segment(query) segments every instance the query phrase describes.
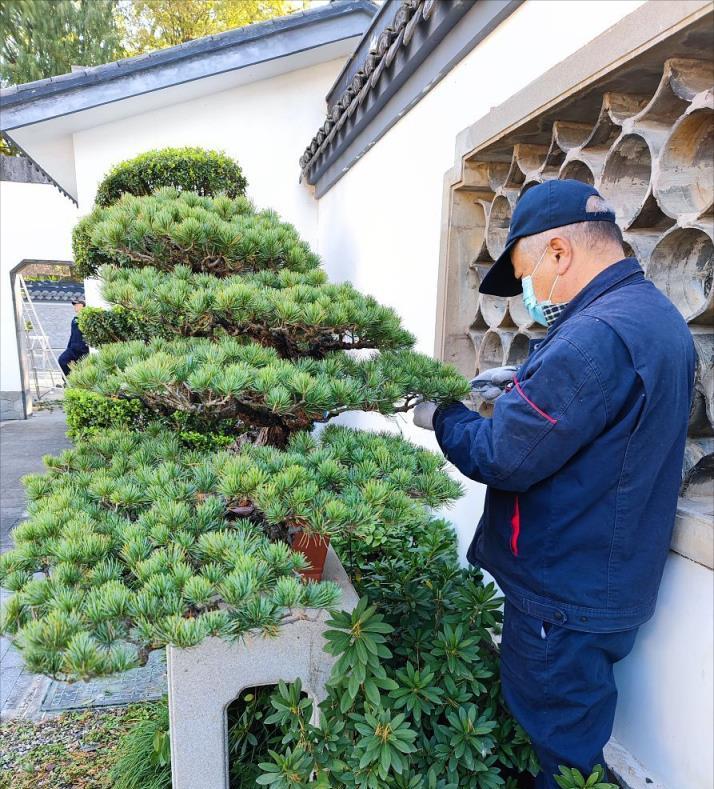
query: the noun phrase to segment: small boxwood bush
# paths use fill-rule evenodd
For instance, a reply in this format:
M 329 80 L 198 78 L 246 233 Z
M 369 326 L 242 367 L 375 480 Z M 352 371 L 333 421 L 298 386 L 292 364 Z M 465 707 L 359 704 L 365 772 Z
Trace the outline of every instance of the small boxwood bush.
M 177 412 L 158 418 L 138 400 L 105 396 L 92 391 L 70 388 L 65 393 L 64 404 L 67 420 L 69 438 L 74 441 L 90 438 L 114 430 L 147 431 L 151 426 L 173 430 L 183 447 L 207 452 L 219 450 L 232 444 L 235 440 L 235 436 L 229 433 L 230 425 L 218 423 L 215 430 L 208 432 L 196 430 L 196 422 L 185 414 Z
M 245 194 L 247 182 L 238 163 L 223 153 L 196 147 L 153 149 L 117 165 L 108 173 L 99 185 L 96 196 L 96 205 L 107 206 L 115 202 L 125 193 L 141 196 L 149 195 L 161 187 L 170 186 L 182 191 L 191 191 L 203 196 L 211 196 L 222 192 L 233 198 Z
M 103 432 L 111 429 L 142 430 L 151 414 L 138 399 L 132 399 L 108 397 L 92 391 L 74 388 L 68 388 L 65 393 L 64 400 L 68 436 L 73 440 Z

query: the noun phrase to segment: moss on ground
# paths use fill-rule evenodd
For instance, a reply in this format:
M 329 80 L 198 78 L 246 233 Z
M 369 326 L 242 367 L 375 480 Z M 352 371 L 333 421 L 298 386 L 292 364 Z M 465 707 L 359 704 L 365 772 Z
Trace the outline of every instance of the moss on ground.
M 160 705 L 156 703 L 142 703 L 122 707 L 100 708 L 69 712 L 38 722 L 17 719 L 0 722 L 0 789 L 104 789 L 112 786 L 110 771 L 116 761 L 118 741 L 139 721 L 152 718 Z

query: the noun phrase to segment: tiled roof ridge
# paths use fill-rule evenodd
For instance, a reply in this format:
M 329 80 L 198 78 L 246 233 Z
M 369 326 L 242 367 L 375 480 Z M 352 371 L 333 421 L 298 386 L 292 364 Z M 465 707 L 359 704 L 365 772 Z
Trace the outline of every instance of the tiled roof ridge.
M 85 82 L 119 77 L 132 72 L 197 55 L 248 41 L 292 27 L 357 11 L 366 11 L 373 14 L 379 9 L 372 0 L 346 0 L 308 9 L 297 11 L 281 16 L 201 37 L 173 46 L 95 66 L 81 68 L 71 72 L 0 89 L 0 99 L 7 105 L 26 100 L 28 94 L 43 95 L 81 87 Z
M 346 89 L 327 114 L 325 123 L 317 132 L 299 160 L 302 173 L 305 174 L 313 162 L 330 144 L 335 136 L 379 81 L 383 73 L 393 62 L 400 47 L 409 45 L 418 26 L 430 19 L 436 7 L 437 0 L 402 0 L 401 6 L 396 13 L 393 22 L 381 32 L 374 47 L 370 50 L 361 67 L 355 74 L 350 85 Z

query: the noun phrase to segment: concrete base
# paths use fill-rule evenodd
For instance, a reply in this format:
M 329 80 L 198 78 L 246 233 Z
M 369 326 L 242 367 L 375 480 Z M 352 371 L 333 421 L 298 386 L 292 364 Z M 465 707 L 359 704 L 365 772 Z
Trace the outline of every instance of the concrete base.
M 622 746 L 615 740 L 611 738 L 604 751 L 608 769 L 623 789 L 666 789 L 664 785 L 652 779 L 648 774 L 645 768 Z
M 24 419 L 30 414 L 25 411 L 27 401 L 22 391 L 0 391 L 0 421 Z
M 304 691 L 317 703 L 326 697 L 325 684 L 336 658 L 323 651 L 326 611 L 317 609 L 293 609 L 292 616 L 281 626 L 278 637 L 251 636 L 232 644 L 218 638 L 208 638 L 196 647 L 185 649 L 167 647 L 172 783 L 173 789 L 229 789 L 229 769 L 226 708 L 246 688 L 301 680 Z M 330 546 L 322 579 L 336 581 L 342 589 L 342 598 L 337 608 L 350 611 L 357 605 L 358 597 L 334 551 Z M 318 722 L 318 711 L 315 703 L 314 723 Z

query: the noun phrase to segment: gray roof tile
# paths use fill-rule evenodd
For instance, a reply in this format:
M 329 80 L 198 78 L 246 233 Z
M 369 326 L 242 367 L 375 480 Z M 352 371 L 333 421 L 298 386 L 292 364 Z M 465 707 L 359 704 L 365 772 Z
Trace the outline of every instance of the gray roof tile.
M 179 45 L 85 69 L 5 88 L 0 91 L 0 99 L 4 106 L 12 106 L 52 94 L 75 89 L 142 70 L 203 54 L 213 53 L 218 49 L 257 39 L 278 32 L 286 31 L 310 22 L 338 17 L 356 11 L 362 11 L 374 16 L 380 8 L 370 0 L 343 0 L 314 8 L 189 41 Z
M 336 124 L 335 128 L 340 129 L 347 117 L 353 115 L 359 104 L 363 103 L 379 81 L 383 72 L 393 62 L 397 48 L 408 45 L 417 26 L 428 20 L 433 12 L 435 0 L 402 0 L 400 7 L 395 15 L 391 25 L 382 30 L 375 45 L 366 55 L 353 80 L 346 88 L 340 97 L 336 98 L 328 116 Z M 331 145 L 334 135 L 325 135 L 322 126 L 309 143 L 300 159 L 303 175 L 308 170 L 313 162 Z

